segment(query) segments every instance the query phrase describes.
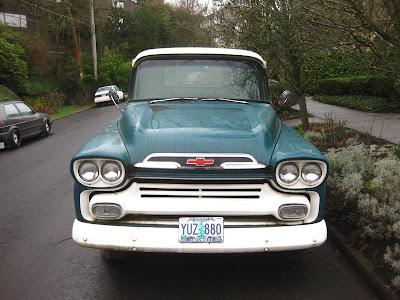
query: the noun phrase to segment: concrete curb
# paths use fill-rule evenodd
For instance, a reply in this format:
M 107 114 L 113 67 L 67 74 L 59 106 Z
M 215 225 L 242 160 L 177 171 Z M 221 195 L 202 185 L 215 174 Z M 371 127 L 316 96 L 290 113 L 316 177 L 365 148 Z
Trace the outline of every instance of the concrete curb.
M 340 233 L 332 226 L 328 223 L 328 233 L 329 239 L 333 241 L 338 248 L 349 260 L 352 263 L 364 280 L 366 280 L 379 298 L 379 299 L 392 300 L 399 300 L 400 296 L 396 295 L 394 291 L 388 286 L 384 283 L 383 279 L 374 272 L 374 268 L 372 263 L 360 253 L 348 246 L 345 236 Z

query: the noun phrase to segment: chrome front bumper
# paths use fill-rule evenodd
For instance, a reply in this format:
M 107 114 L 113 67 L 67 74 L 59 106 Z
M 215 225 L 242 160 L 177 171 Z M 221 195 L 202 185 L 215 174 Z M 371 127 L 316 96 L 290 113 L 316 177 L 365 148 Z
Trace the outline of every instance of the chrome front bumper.
M 121 226 L 105 225 L 86 223 L 75 220 L 72 232 L 72 236 L 75 242 L 80 245 L 86 247 L 114 250 L 149 252 L 197 253 L 234 253 L 280 251 L 295 250 L 305 249 L 319 246 L 325 242 L 327 238 L 327 228 L 324 220 L 317 223 L 310 224 L 264 227 L 256 227 L 234 228 L 229 227 L 224 229 L 224 241 L 221 243 L 180 243 L 178 240 L 178 227 L 144 226 Z

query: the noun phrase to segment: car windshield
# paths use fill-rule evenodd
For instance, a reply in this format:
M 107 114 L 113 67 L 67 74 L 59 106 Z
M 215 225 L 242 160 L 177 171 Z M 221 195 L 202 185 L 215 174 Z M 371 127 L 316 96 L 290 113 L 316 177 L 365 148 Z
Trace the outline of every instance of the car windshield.
M 251 101 L 267 101 L 266 78 L 265 71 L 259 63 L 254 61 L 246 60 L 214 59 L 149 59 L 139 63 L 135 70 L 131 80 L 135 81 L 130 86 L 129 100 L 179 98 L 203 98 L 233 99 Z
M 113 87 L 111 86 L 105 86 L 107 87 L 102 87 L 97 90 L 97 92 L 107 92 Z

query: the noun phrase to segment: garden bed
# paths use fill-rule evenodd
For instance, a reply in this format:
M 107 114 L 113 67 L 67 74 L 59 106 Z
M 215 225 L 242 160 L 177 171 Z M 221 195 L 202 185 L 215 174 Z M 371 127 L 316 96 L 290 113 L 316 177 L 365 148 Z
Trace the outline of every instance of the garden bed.
M 327 200 L 325 210 L 325 218 L 329 224 L 346 237 L 348 245 L 363 255 L 374 264 L 375 273 L 383 277 L 387 285 L 392 287 L 398 294 L 400 289 L 400 200 L 399 194 L 400 186 L 400 147 L 365 133 L 361 133 L 346 127 L 344 123 L 329 122 L 312 124 L 312 130 L 304 133 L 304 136 L 325 154 L 330 164 L 330 173 L 327 184 Z M 298 131 L 303 132 L 299 126 Z

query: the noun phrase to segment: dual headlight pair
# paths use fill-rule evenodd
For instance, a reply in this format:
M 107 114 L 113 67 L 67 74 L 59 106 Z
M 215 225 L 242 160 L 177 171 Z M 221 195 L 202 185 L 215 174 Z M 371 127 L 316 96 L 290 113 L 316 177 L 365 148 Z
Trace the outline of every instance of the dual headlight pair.
M 324 162 L 320 161 L 287 161 L 278 165 L 276 172 L 276 177 L 279 184 L 284 187 L 291 188 L 308 188 L 317 186 L 322 183 L 326 176 L 327 170 L 327 166 Z
M 106 187 L 115 186 L 119 184 L 123 181 L 125 173 L 124 167 L 122 163 L 116 160 L 98 159 L 94 159 L 92 160 L 83 160 L 75 161 L 73 167 L 75 176 L 80 183 L 87 186 L 100 187 Z

